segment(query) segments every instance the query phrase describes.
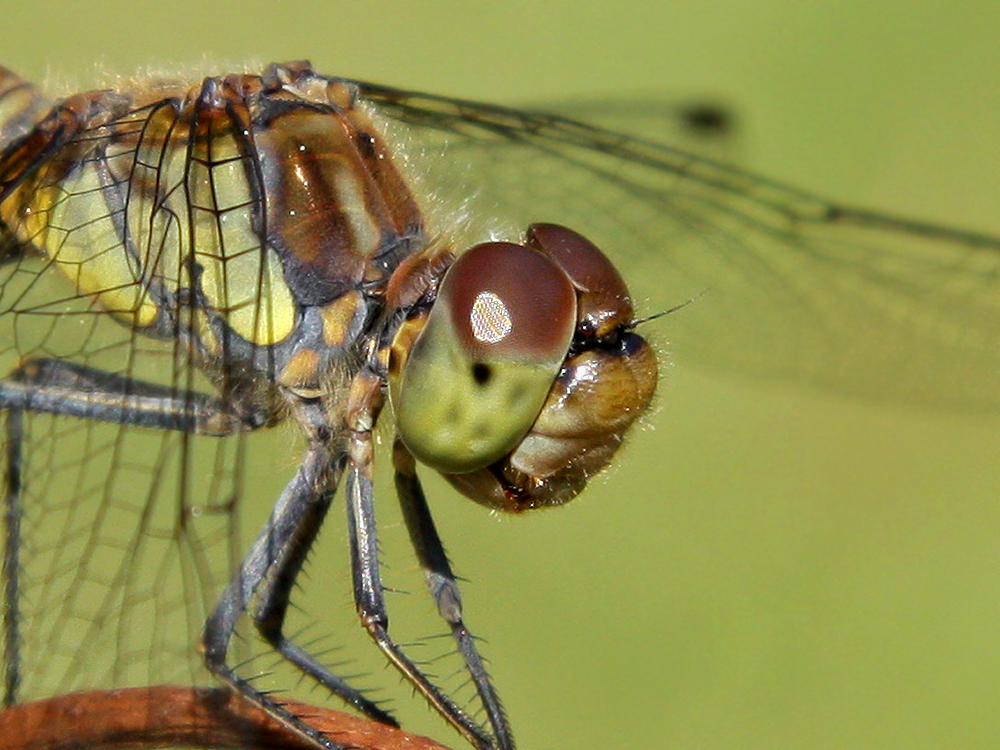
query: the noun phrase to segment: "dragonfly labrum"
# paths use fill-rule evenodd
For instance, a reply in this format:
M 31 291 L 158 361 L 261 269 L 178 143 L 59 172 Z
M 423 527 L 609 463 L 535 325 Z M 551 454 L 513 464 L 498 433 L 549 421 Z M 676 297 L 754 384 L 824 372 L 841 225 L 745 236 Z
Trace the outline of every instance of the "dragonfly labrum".
M 495 511 L 516 513 L 566 503 L 606 466 L 653 398 L 659 367 L 632 299 L 653 299 L 663 307 L 694 298 L 674 333 L 728 369 L 804 380 L 856 394 L 973 408 L 995 407 L 1000 305 L 991 290 L 1000 271 L 1000 239 L 852 209 L 657 143 L 555 116 L 416 93 L 320 75 L 304 62 L 189 82 L 163 80 L 78 94 L 53 103 L 10 71 L 0 76 L 0 408 L 4 422 L 4 646 L 6 703 L 91 687 L 219 680 L 319 747 L 343 747 L 263 686 L 233 653 L 242 623 L 298 672 L 374 720 L 396 720 L 285 625 L 295 584 L 338 490 L 345 505 L 355 608 L 377 647 L 426 700 L 478 749 L 513 749 L 513 732 L 464 615 L 459 588 L 416 473 L 418 462 L 442 474 L 458 492 Z M 375 518 L 376 429 L 391 420 L 395 493 L 428 589 L 473 688 L 477 709 L 459 701 L 390 632 Z M 284 425 L 296 426 L 303 451 L 255 539 L 239 539 L 237 511 L 254 489 L 247 443 Z M 637 256 L 638 294 L 609 260 Z

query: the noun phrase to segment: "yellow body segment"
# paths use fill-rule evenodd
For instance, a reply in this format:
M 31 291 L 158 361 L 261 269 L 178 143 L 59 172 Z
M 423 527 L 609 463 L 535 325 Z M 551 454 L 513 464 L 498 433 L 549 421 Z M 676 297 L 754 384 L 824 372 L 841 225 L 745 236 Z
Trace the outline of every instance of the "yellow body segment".
M 42 248 L 70 280 L 80 295 L 93 295 L 103 307 L 127 324 L 139 327 L 151 325 L 157 314 L 156 306 L 148 297 L 142 282 L 143 269 L 139 259 L 131 255 L 121 240 L 116 224 L 123 217 L 109 213 L 105 191 L 119 192 L 119 186 L 104 187 L 95 166 L 89 165 L 62 181 L 62 198 L 48 209 L 48 228 Z

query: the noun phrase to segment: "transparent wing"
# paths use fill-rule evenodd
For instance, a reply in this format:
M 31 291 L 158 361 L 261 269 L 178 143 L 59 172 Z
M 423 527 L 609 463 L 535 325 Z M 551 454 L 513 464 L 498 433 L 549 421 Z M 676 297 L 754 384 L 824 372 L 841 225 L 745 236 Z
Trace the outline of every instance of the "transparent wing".
M 1000 365 L 1000 303 L 995 286 L 1000 270 L 1000 239 L 852 209 L 662 144 L 607 131 L 558 117 L 404 92 L 362 84 L 362 90 L 387 117 L 402 124 L 425 156 L 410 156 L 431 193 L 472 198 L 464 212 L 471 217 L 502 217 L 504 221 L 478 230 L 514 234 L 531 221 L 559 221 L 595 239 L 620 265 L 641 306 L 648 314 L 695 299 L 661 324 L 672 352 L 680 359 L 696 358 L 718 368 L 750 376 L 798 380 L 869 399 L 909 402 L 956 409 L 997 409 Z
M 142 335 L 125 323 L 141 306 L 141 273 L 171 273 L 164 265 L 181 263 L 176 225 L 195 226 L 184 221 L 184 181 L 210 166 L 171 165 L 138 147 L 114 148 L 123 131 L 147 128 L 148 110 L 119 122 L 115 128 L 96 128 L 83 133 L 49 157 L 52 167 L 23 196 L 23 224 L 4 228 L 23 240 L 0 253 L 0 380 L 31 382 L 36 397 L 61 378 L 34 380 L 26 369 L 45 363 L 70 363 L 82 379 L 65 389 L 64 414 L 0 410 L 0 427 L 5 427 L 2 475 L 9 478 L 3 496 L 20 510 L 20 528 L 6 532 L 4 611 L 17 630 L 8 629 L 7 678 L 20 680 L 15 698 L 28 700 L 81 689 L 207 680 L 196 646 L 207 614 L 243 552 L 236 540 L 235 511 L 242 497 L 243 436 L 209 437 L 73 416 L 72 398 L 96 394 L 96 383 L 107 377 L 128 383 L 135 393 L 150 385 L 160 393 L 217 392 L 176 339 Z M 154 173 L 160 200 L 150 201 L 124 190 L 122 174 L 134 176 L 144 168 Z M 51 250 L 44 254 L 23 243 L 25 237 Z M 31 239 L 37 209 L 46 216 Z
M 686 99 L 668 100 L 661 97 L 624 96 L 548 102 L 529 108 L 584 122 L 591 126 L 669 145 L 673 148 L 718 161 L 738 163 L 741 132 L 739 113 L 724 102 L 710 99 Z
M 5 472 L 17 461 L 21 474 L 18 621 L 20 699 L 26 700 L 88 688 L 205 681 L 200 656 L 195 648 L 206 617 L 239 556 L 233 512 L 240 500 L 242 436 L 211 438 L 63 416 L 23 412 L 23 428 L 17 441 L 8 432 Z M 22 354 L 56 356 L 131 378 L 149 374 L 148 382 L 186 381 L 185 372 L 174 368 L 159 343 L 138 338 L 103 314 L 68 318 L 22 307 L 2 336 Z M 42 337 L 28 344 L 32 332 Z

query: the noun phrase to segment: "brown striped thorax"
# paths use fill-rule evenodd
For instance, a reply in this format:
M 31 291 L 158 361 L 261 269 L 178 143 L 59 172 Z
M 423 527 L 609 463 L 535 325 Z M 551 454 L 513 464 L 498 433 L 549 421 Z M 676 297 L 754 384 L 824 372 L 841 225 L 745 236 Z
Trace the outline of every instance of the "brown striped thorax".
M 633 330 L 634 314 L 626 285 L 602 252 L 582 236 L 557 225 L 535 224 L 518 243 L 485 242 L 467 250 L 455 246 L 446 227 L 430 226 L 402 158 L 378 113 L 350 82 L 318 76 L 304 63 L 270 67 L 264 74 L 208 78 L 198 85 L 152 83 L 131 91 L 89 91 L 50 105 L 12 73 L 0 78 L 0 219 L 20 246 L 0 251 L 0 263 L 41 262 L 48 276 L 62 279 L 63 297 L 114 320 L 194 361 L 227 398 L 258 405 L 275 421 L 301 400 L 323 399 L 332 431 L 343 429 L 342 385 L 373 362 L 383 378 L 402 441 L 417 458 L 445 474 L 461 492 L 493 508 L 514 511 L 567 501 L 612 457 L 626 430 L 649 405 L 657 377 L 655 354 Z

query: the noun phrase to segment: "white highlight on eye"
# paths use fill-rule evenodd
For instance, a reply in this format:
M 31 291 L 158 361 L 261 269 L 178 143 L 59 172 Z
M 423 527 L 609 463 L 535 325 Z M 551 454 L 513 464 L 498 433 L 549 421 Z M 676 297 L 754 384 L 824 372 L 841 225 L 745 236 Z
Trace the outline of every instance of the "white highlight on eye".
M 484 291 L 479 293 L 473 303 L 470 318 L 470 322 L 473 334 L 477 340 L 491 344 L 500 342 L 510 334 L 512 329 L 512 322 L 510 313 L 504 301 L 496 294 Z

